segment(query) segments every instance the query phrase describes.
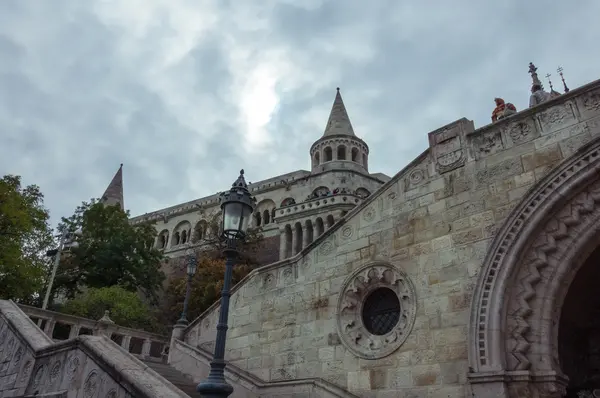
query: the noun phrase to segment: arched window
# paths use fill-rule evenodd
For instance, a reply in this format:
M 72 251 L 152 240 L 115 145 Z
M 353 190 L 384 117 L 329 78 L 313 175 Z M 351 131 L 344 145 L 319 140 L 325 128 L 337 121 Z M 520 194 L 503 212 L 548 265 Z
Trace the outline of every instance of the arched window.
M 276 214 L 276 210 L 274 207 L 271 211 L 271 218 L 272 222 L 275 222 Z
M 294 199 L 292 198 L 287 198 L 283 200 L 281 204 L 281 207 L 292 205 L 296 203 Z
M 352 148 L 351 153 L 351 160 L 354 162 L 358 162 L 359 160 L 359 152 L 357 148 Z
M 315 154 L 314 158 L 315 160 L 315 166 L 318 166 L 320 163 L 320 153 L 317 151 Z
M 200 220 L 196 225 L 194 228 L 194 233 L 192 239 L 193 242 L 197 242 L 206 239 L 206 236 L 208 227 L 208 223 L 204 220 Z
M 323 234 L 324 232 L 324 225 L 323 221 L 321 217 L 318 217 L 316 220 L 316 238 Z
M 337 160 L 346 160 L 346 147 L 342 145 L 339 145 L 337 149 Z
M 329 214 L 326 218 L 327 229 L 331 228 L 334 224 L 334 219 L 333 215 Z
M 159 234 L 156 245 L 158 249 L 164 249 L 166 248 L 168 243 L 169 233 L 167 230 L 164 230 Z
M 331 193 L 330 189 L 328 187 L 322 186 L 317 188 L 312 192 L 311 196 L 311 200 L 313 198 L 325 197 L 330 195 Z
M 326 147 L 324 150 L 324 161 L 327 162 L 332 161 L 333 159 L 333 155 L 331 147 Z
M 362 198 L 368 198 L 366 197 L 370 196 L 370 192 L 367 189 L 360 187 L 362 188 L 358 188 L 355 193 L 356 195 Z
M 368 169 L 368 160 L 367 155 L 368 154 L 364 153 L 362 155 L 362 163 L 365 169 Z
M 270 223 L 270 214 L 269 210 L 264 210 L 263 215 L 263 221 L 264 225 L 266 225 Z
M 187 241 L 187 239 L 188 235 L 186 230 L 183 230 L 181 233 L 181 244 L 185 244 Z
M 175 232 L 173 236 L 172 246 L 176 246 L 180 244 L 180 234 L 179 232 Z
M 257 226 L 261 226 L 262 220 L 261 213 L 259 212 L 257 213 L 255 213 L 255 225 Z

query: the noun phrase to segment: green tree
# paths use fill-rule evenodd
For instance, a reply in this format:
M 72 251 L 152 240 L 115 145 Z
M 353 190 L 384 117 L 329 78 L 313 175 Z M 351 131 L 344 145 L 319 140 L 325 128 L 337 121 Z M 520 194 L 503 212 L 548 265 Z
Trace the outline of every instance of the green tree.
M 103 288 L 117 285 L 129 291 L 141 290 L 153 303 L 157 301 L 157 292 L 161 288 L 165 276 L 160 269 L 163 258 L 162 252 L 153 246 L 156 231 L 152 225 L 145 223 L 133 225 L 129 222 L 127 213 L 117 206 L 107 206 L 95 200 L 80 205 L 70 218 L 63 218 L 59 230 L 74 231 L 81 228 L 82 236 L 77 238 L 78 247 L 70 249 L 70 255 L 66 256 L 59 269 L 55 283 L 56 291 L 61 291 L 69 298 L 73 298 L 83 287 L 92 288 Z
M 67 301 L 61 308 L 61 312 L 95 320 L 101 319 L 107 309 L 110 313 L 110 317 L 117 325 L 150 331 L 160 331 L 151 309 L 140 297 L 137 293 L 125 289 L 119 286 L 109 286 L 111 287 L 93 288 L 87 289 L 85 292 L 78 295 L 73 299 Z
M 46 250 L 52 245 L 53 240 L 48 221 L 50 215 L 43 205 L 43 195 L 37 185 L 22 187 L 20 176 L 6 175 L 0 181 L 0 298 L 5 299 L 10 299 L 23 302 L 30 302 L 33 298 L 34 294 L 39 293 L 43 286 L 48 267 L 48 260 L 45 255 Z

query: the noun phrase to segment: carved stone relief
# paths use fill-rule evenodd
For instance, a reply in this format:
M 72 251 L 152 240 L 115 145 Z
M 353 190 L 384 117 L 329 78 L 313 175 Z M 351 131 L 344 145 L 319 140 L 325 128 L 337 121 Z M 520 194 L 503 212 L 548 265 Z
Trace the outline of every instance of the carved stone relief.
M 100 381 L 97 371 L 93 370 L 88 374 L 85 380 L 83 388 L 84 392 L 84 396 L 87 398 L 92 398 L 98 390 Z
M 80 362 L 78 357 L 74 355 L 69 358 L 69 359 L 67 363 L 66 370 L 66 377 L 68 381 L 72 381 L 75 377 L 77 371 L 79 367 Z
M 432 152 L 435 169 L 441 174 L 451 171 L 464 165 L 466 161 L 466 155 L 463 135 L 474 130 L 473 123 L 462 119 L 447 126 L 441 128 L 433 132 L 429 133 L 429 145 Z
M 557 105 L 542 112 L 538 115 L 542 128 L 542 130 L 547 133 L 561 129 L 576 122 L 574 112 L 571 103 L 567 102 L 568 103 Z
M 347 240 L 353 237 L 353 226 L 351 225 L 346 225 L 342 228 L 341 233 L 342 238 Z
M 376 214 L 374 209 L 373 206 L 368 206 L 363 212 L 363 219 L 368 222 L 370 222 L 374 220 Z
M 265 290 L 273 289 L 274 288 L 276 283 L 276 279 L 274 275 L 271 273 L 265 273 L 267 274 L 263 275 L 262 282 L 262 288 Z
M 363 358 L 370 359 L 382 358 L 391 354 L 402 345 L 412 330 L 416 315 L 416 295 L 414 285 L 408 276 L 401 270 L 390 264 L 382 262 L 368 265 L 357 270 L 346 280 L 342 287 L 337 306 L 337 321 L 338 333 L 344 346 L 356 355 Z M 387 288 L 397 295 L 400 306 L 399 320 L 386 334 L 378 335 L 370 333 L 363 320 L 363 306 L 369 295 L 380 288 Z
M 514 145 L 518 145 L 535 139 L 538 135 L 534 120 L 529 118 L 513 122 L 507 125 L 503 131 L 507 141 Z
M 32 384 L 33 388 L 40 386 L 42 382 L 45 375 L 46 370 L 46 366 L 44 365 L 40 365 L 34 372 Z
M 61 373 L 61 361 L 57 360 L 52 366 L 50 369 L 49 378 L 50 383 L 54 383 L 57 380 Z
M 334 247 L 333 243 L 330 239 L 325 241 L 320 245 L 319 252 L 321 255 L 326 256 L 332 253 L 334 249 Z
M 473 147 L 475 159 L 480 159 L 487 156 L 491 155 L 504 149 L 504 146 L 502 140 L 502 136 L 500 131 L 490 131 L 473 137 Z
M 426 180 L 427 176 L 426 170 L 422 168 L 417 168 L 412 170 L 405 179 L 404 187 L 406 192 L 407 191 L 416 187 L 423 184 Z

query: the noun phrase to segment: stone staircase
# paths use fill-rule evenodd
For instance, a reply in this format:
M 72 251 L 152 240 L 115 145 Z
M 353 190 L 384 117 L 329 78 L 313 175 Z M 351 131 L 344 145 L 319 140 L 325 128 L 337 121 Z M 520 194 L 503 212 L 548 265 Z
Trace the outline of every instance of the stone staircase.
M 196 390 L 197 383 L 196 383 L 188 376 L 167 364 L 150 361 L 142 361 L 156 372 L 183 392 L 192 398 L 200 398 L 200 394 Z

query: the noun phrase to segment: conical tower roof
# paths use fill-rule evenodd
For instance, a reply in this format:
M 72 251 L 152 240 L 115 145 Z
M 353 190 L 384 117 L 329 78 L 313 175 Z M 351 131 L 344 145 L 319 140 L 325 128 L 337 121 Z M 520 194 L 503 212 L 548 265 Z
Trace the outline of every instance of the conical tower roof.
M 340 135 L 344 135 L 355 136 L 350 120 L 340 93 L 340 89 L 337 87 L 337 92 L 330 114 L 323 136 Z
M 124 211 L 123 186 L 123 175 L 122 171 L 123 165 L 122 163 L 101 198 L 101 202 L 107 205 L 119 205 Z

